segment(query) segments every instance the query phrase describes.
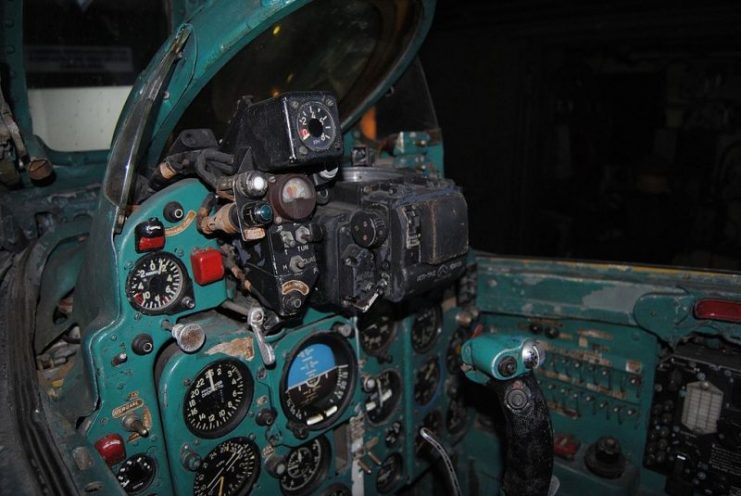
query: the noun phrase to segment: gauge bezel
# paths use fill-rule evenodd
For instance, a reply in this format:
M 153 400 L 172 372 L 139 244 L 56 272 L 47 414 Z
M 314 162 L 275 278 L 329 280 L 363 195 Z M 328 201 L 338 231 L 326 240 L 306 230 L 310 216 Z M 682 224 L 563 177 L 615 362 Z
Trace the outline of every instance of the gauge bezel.
M 455 374 L 462 373 L 460 367 L 451 367 L 450 364 L 451 361 L 450 356 L 456 356 L 456 366 L 462 364 L 462 359 L 459 353 L 456 355 L 452 349 L 453 344 L 457 337 L 463 335 L 461 346 L 466 340 L 470 339 L 471 333 L 468 329 L 459 326 L 454 331 L 449 339 L 445 357 L 446 370 L 451 374 Z
M 366 313 L 358 317 L 357 323 L 357 327 L 359 335 L 359 342 L 364 352 L 372 356 L 379 357 L 385 357 L 388 349 L 398 334 L 399 330 L 401 324 L 395 315 L 395 309 L 391 303 L 384 300 L 378 302 Z M 384 342 L 378 350 L 371 350 L 367 348 L 363 340 L 363 330 L 369 326 L 360 327 L 363 319 L 369 319 L 372 323 L 385 316 L 384 310 L 388 309 L 390 316 L 390 324 L 392 328 L 388 338 Z
M 432 431 L 435 436 L 440 436 L 445 426 L 444 424 L 445 420 L 439 409 L 433 409 L 426 414 L 422 420 L 420 427 L 426 427 Z M 422 438 L 417 429 L 417 433 L 414 440 L 414 452 L 417 457 L 424 456 L 425 453 L 430 451 L 427 449 L 432 449 L 428 443 Z M 429 425 L 433 419 L 437 419 L 437 430 L 431 429 Z
M 419 366 L 414 369 L 413 374 L 413 383 L 412 392 L 414 403 L 418 406 L 423 407 L 430 404 L 433 401 L 442 382 L 442 370 L 440 364 L 439 356 L 433 356 L 426 360 Z M 428 400 L 422 403 L 418 402 L 416 397 L 417 385 L 418 381 L 417 379 L 421 370 L 426 367 L 430 363 L 434 363 L 437 370 L 437 378 L 431 394 Z
M 156 459 L 145 453 L 142 452 L 133 454 L 120 463 L 119 466 L 114 475 L 120 486 L 121 481 L 118 478 L 122 469 L 125 466 L 126 462 L 135 458 L 142 457 L 147 458 L 147 460 L 152 466 L 151 476 L 145 485 L 135 491 L 129 491 L 121 486 L 125 493 L 134 495 L 142 492 L 149 488 L 156 476 L 158 468 Z
M 465 407 L 465 401 L 463 396 L 458 396 L 451 398 L 448 404 L 445 415 L 445 428 L 448 433 L 453 436 L 457 436 L 465 432 L 469 417 L 467 411 Z M 450 425 L 451 415 L 454 403 L 458 403 L 459 405 L 463 405 L 463 411 L 466 412 L 465 416 L 458 429 L 451 429 Z
M 256 456 L 255 469 L 250 478 L 247 479 L 244 485 L 235 496 L 244 496 L 250 493 L 251 490 L 254 486 L 260 474 L 261 463 L 262 463 L 260 450 L 256 443 L 247 437 L 243 436 L 239 436 L 226 439 L 214 446 L 203 458 L 203 460 L 207 460 L 209 456 L 226 443 L 238 443 L 249 447 Z M 194 475 L 192 487 L 192 493 L 195 494 L 196 488 L 195 489 L 196 480 Z M 203 470 L 203 463 L 195 472 L 196 476 Z
M 329 108 L 325 103 L 318 100 L 304 101 L 296 111 L 295 118 L 295 124 L 297 133 L 300 141 L 313 152 L 320 152 L 325 151 L 331 147 L 336 141 L 338 133 L 338 123 L 335 121 Z M 320 137 L 316 137 L 311 134 L 306 138 L 301 137 L 300 132 L 302 126 L 299 121 L 302 111 L 306 108 L 313 105 L 319 107 L 327 115 L 331 122 L 331 135 L 328 134 L 328 138 L 325 142 L 321 142 Z M 316 145 L 313 143 L 317 140 L 324 144 Z M 325 134 L 324 127 L 322 133 Z M 305 125 L 308 127 L 308 123 Z
M 235 429 L 243 420 L 247 414 L 254 398 L 255 388 L 254 380 L 248 367 L 242 361 L 232 358 L 223 358 L 208 363 L 197 372 L 183 397 L 183 420 L 186 426 L 191 433 L 199 437 L 207 439 L 213 439 L 225 436 Z M 214 431 L 201 431 L 190 424 L 187 417 L 186 412 L 188 408 L 187 403 L 191 391 L 195 385 L 198 378 L 208 369 L 223 363 L 232 363 L 236 365 L 236 368 L 241 375 L 246 387 L 249 387 L 249 395 L 246 395 L 245 399 L 239 407 L 235 415 L 226 423 Z
M 416 311 L 411 324 L 410 337 L 413 350 L 417 353 L 423 354 L 431 350 L 437 342 L 442 332 L 443 319 L 442 310 L 438 304 L 434 304 L 421 308 L 420 310 Z M 433 336 L 428 343 L 426 343 L 421 347 L 417 347 L 414 337 L 417 320 L 422 311 L 427 311 L 428 309 L 432 309 L 435 315 L 436 323 L 435 331 Z
M 318 468 L 308 483 L 303 487 L 297 490 L 291 490 L 284 487 L 283 481 L 283 477 L 288 476 L 287 470 L 284 475 L 279 478 L 279 484 L 281 492 L 288 496 L 296 496 L 308 494 L 317 488 L 325 478 L 328 472 L 332 453 L 331 447 L 325 436 L 321 435 L 307 442 L 295 447 L 286 455 L 285 459 L 287 464 L 291 454 L 296 450 L 302 447 L 310 446 L 312 443 L 317 442 L 321 445 L 322 453 Z
M 375 483 L 376 492 L 377 491 L 384 494 L 391 492 L 399 483 L 403 479 L 404 471 L 404 467 L 403 458 L 400 453 L 395 452 L 386 457 L 381 464 L 376 472 Z M 379 476 L 381 468 L 391 459 L 397 460 L 395 461 L 397 469 L 391 482 L 382 488 L 379 485 Z
M 134 310 L 144 315 L 153 316 L 167 314 L 172 314 L 182 310 L 181 303 L 184 297 L 189 296 L 193 299 L 192 290 L 192 285 L 188 271 L 182 260 L 174 254 L 170 252 L 160 250 L 145 255 L 137 259 L 127 274 L 124 290 L 127 299 Z M 182 286 L 179 294 L 174 297 L 171 303 L 161 308 L 154 310 L 148 309 L 141 306 L 133 299 L 133 295 L 130 291 L 130 284 L 135 271 L 139 265 L 147 262 L 151 259 L 157 258 L 162 257 L 168 258 L 174 262 L 178 267 L 182 274 Z
M 340 335 L 330 331 L 323 331 L 308 336 L 297 343 L 290 352 L 285 361 L 280 381 L 280 388 L 279 395 L 281 407 L 285 416 L 289 421 L 312 431 L 320 430 L 334 423 L 338 418 L 342 416 L 352 400 L 355 392 L 358 366 L 355 352 L 346 339 Z M 324 344 L 329 346 L 337 357 L 337 350 L 349 357 L 349 373 L 347 393 L 338 406 L 338 410 L 334 414 L 315 424 L 308 425 L 305 420 L 297 419 L 286 405 L 286 395 L 288 375 L 292 365 L 298 354 L 311 344 Z
M 374 378 L 377 382 L 380 376 L 389 373 L 396 378 L 398 389 L 394 397 L 394 404 L 390 411 L 380 420 L 375 421 L 371 419 L 371 416 L 366 409 L 366 414 L 369 424 L 376 426 L 383 425 L 389 421 L 399 409 L 402 402 L 401 400 L 403 392 L 403 382 L 400 374 L 395 369 L 387 368 L 375 375 Z M 366 394 L 366 400 L 363 404 L 364 408 L 371 393 Z

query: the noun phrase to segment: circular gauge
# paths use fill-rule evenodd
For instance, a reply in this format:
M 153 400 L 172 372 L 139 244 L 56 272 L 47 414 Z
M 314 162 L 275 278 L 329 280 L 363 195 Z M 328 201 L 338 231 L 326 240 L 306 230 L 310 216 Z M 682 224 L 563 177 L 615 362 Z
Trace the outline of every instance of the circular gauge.
M 241 496 L 247 494 L 258 476 L 260 465 L 259 451 L 255 443 L 245 437 L 236 437 L 223 442 L 210 451 L 202 460 L 196 474 L 193 486 L 193 496 L 217 495 L 222 496 Z
M 136 454 L 125 460 L 119 468 L 116 474 L 116 478 L 125 491 L 130 494 L 137 493 L 146 489 L 152 481 L 155 475 L 156 467 L 154 459 L 147 455 L 143 454 Z
M 384 435 L 384 440 L 387 447 L 391 447 L 397 444 L 402 435 L 403 427 L 401 421 L 394 421 L 390 426 L 386 428 Z
M 254 389 L 252 376 L 247 368 L 242 362 L 232 359 L 226 359 L 213 362 L 200 371 L 187 391 L 184 401 L 184 417 L 186 425 L 191 432 L 201 437 L 210 438 L 220 437 L 231 431 L 245 416 L 251 402 Z
M 394 308 L 392 304 L 384 301 L 380 301 L 375 304 L 368 313 L 361 315 L 358 319 L 358 326 L 360 343 L 364 351 L 371 355 L 378 356 L 383 354 L 388 347 L 395 336 L 398 325 L 394 317 Z
M 398 374 L 392 370 L 388 370 L 383 372 L 374 378 L 375 387 L 368 395 L 365 403 L 365 407 L 368 418 L 372 423 L 378 424 L 386 420 L 393 412 L 397 406 L 401 397 L 401 380 Z
M 335 140 L 337 133 L 337 127 L 329 109 L 322 103 L 313 101 L 304 103 L 299 109 L 297 113 L 297 126 L 299 138 L 311 151 L 320 151 L 328 149 Z
M 403 468 L 403 464 L 402 457 L 396 453 L 387 457 L 382 463 L 378 470 L 376 478 L 376 489 L 380 492 L 385 493 L 390 491 L 398 482 L 402 478 Z
M 469 339 L 470 335 L 466 329 L 459 327 L 453 334 L 449 343 L 446 356 L 446 369 L 452 374 L 456 374 L 461 372 L 460 366 L 463 364 L 461 356 L 461 349 L 464 343 Z
M 310 442 L 293 449 L 289 454 L 286 460 L 286 471 L 280 479 L 280 486 L 284 493 L 289 495 L 306 494 L 312 491 L 323 479 L 328 467 L 330 456 L 328 442 L 322 436 Z
M 164 313 L 176 306 L 186 291 L 187 272 L 181 261 L 173 255 L 166 252 L 156 252 L 140 258 L 128 274 L 126 285 L 126 294 L 129 301 L 134 308 L 144 314 L 153 315 Z
M 316 205 L 316 191 L 313 184 L 306 175 L 294 174 L 278 175 L 275 183 L 270 186 L 268 193 L 269 200 L 277 214 L 284 219 L 293 220 L 301 220 L 310 216 Z
M 440 308 L 437 306 L 429 306 L 417 312 L 412 325 L 412 331 L 411 336 L 413 349 L 419 353 L 423 353 L 429 350 L 433 345 L 441 330 L 442 317 Z
M 438 410 L 433 410 L 426 415 L 423 420 L 422 425 L 428 429 L 437 436 L 441 433 L 442 417 Z M 414 445 L 415 453 L 420 454 L 425 452 L 430 445 L 423 439 L 419 433 L 416 434 Z
M 414 392 L 414 398 L 416 403 L 420 405 L 425 405 L 431 401 L 435 393 L 440 377 L 440 371 L 437 358 L 433 357 L 427 361 L 424 365 L 415 371 Z
M 325 332 L 314 335 L 306 339 L 295 348 L 288 360 L 281 382 L 281 401 L 287 417 L 291 420 L 312 429 L 319 429 L 327 425 L 343 412 L 351 399 L 355 384 L 356 366 L 354 352 L 345 339 L 339 335 Z
M 351 496 L 352 494 L 350 488 L 343 484 L 338 483 L 334 484 L 325 490 L 322 494 L 322 496 Z
M 463 397 L 458 397 L 451 399 L 446 415 L 446 429 L 452 434 L 458 434 L 465 428 L 468 416 L 468 414 Z

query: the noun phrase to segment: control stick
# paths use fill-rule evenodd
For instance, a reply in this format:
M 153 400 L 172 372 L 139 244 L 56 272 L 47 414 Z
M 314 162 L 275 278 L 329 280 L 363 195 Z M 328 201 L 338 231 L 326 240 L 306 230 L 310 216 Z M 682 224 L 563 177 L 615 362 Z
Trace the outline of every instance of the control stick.
M 462 368 L 467 378 L 488 388 L 496 394 L 506 419 L 506 438 L 507 442 L 504 474 L 501 493 L 507 496 L 544 496 L 552 494 L 551 483 L 553 468 L 553 438 L 550 417 L 546 402 L 532 371 L 544 362 L 544 353 L 535 340 L 515 335 L 493 334 L 483 334 L 466 341 L 461 348 Z

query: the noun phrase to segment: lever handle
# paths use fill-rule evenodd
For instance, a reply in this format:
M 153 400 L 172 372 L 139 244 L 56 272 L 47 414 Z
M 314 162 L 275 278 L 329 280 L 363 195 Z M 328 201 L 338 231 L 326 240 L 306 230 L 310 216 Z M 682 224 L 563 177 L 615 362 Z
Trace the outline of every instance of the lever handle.
M 553 440 L 551 420 L 545 399 L 532 371 L 510 380 L 490 380 L 486 386 L 496 394 L 506 419 L 506 451 L 502 492 L 505 496 L 545 496 L 549 494 L 553 468 Z

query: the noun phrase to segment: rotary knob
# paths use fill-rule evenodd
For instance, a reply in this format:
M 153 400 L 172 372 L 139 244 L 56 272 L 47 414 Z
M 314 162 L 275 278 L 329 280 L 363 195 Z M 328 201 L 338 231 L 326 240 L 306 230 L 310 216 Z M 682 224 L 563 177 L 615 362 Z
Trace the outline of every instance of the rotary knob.
M 379 213 L 372 211 L 359 211 L 354 214 L 351 219 L 350 224 L 351 233 L 355 243 L 364 248 L 370 248 L 378 246 L 387 239 L 388 231 L 385 219 Z

